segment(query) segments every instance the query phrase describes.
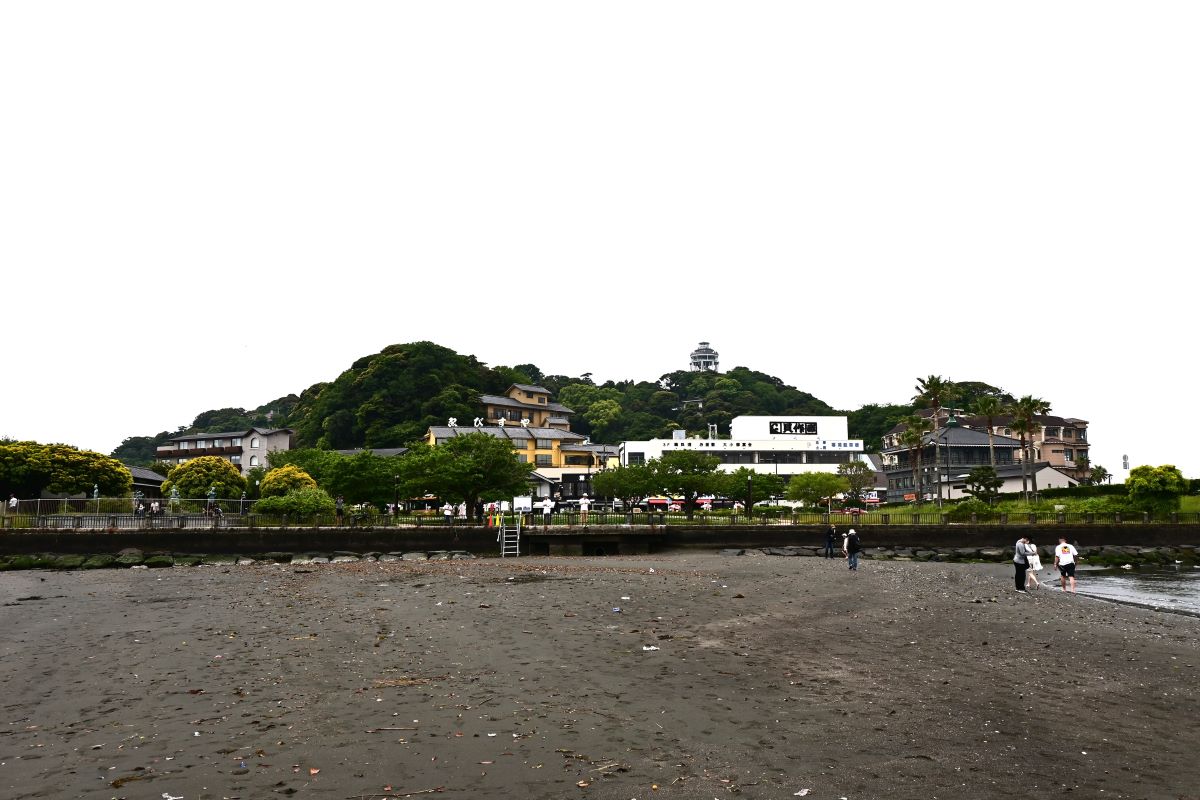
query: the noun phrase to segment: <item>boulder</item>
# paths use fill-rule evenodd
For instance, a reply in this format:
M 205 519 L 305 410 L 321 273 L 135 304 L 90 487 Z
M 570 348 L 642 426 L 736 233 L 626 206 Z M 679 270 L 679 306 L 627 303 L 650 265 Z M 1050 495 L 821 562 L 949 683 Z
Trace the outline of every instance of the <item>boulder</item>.
M 398 555 L 390 553 L 382 555 L 378 557 L 379 562 L 384 563 L 401 561 L 402 557 Z
M 422 552 L 408 552 L 403 554 L 402 559 L 404 561 L 427 561 L 428 557 L 426 553 Z
M 163 554 L 157 554 L 145 558 L 144 565 L 151 568 L 159 568 L 172 567 L 174 564 L 174 559 L 171 555 Z
M 145 558 L 140 550 L 132 549 L 121 550 L 121 553 L 115 558 L 115 566 L 122 567 L 127 567 L 141 564 Z
M 330 561 L 330 563 L 357 563 L 362 560 L 356 555 L 344 555 L 335 555 Z
M 81 566 L 82 569 L 93 569 L 108 568 L 114 566 L 116 562 L 116 557 L 106 554 L 94 555 L 87 558 Z
M 79 569 L 87 559 L 87 556 L 79 555 L 70 554 L 57 556 L 55 560 L 54 568 L 59 569 Z
M 205 565 L 216 566 L 231 566 L 236 564 L 237 559 L 234 555 L 212 554 L 204 554 L 201 559 L 201 563 Z

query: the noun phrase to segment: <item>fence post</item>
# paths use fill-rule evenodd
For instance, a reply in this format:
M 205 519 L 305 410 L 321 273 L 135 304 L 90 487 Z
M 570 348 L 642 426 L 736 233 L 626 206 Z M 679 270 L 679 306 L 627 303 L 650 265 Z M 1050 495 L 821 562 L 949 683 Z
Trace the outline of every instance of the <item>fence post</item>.
M 1143 523 L 1148 523 L 1151 521 L 1151 517 L 1150 512 L 1143 511 Z
M 1178 512 L 1170 512 L 1170 522 L 1173 524 L 1177 524 L 1179 521 L 1179 516 Z
M 1037 517 L 1035 512 L 1029 512 L 1027 516 L 1027 520 L 1028 524 L 1033 525 L 1037 524 Z
M 885 525 L 889 524 L 890 515 L 886 513 L 880 515 L 881 523 Z
M 1120 512 L 1114 512 L 1114 523 L 1119 524 L 1122 522 L 1122 516 Z
M 1095 520 L 1095 516 L 1093 512 L 1089 512 L 1085 514 L 1085 522 L 1088 524 L 1092 524 Z
M 999 515 L 999 521 L 1001 525 L 1008 525 L 1008 512 L 1001 512 Z
M 1065 512 L 1058 512 L 1056 515 L 1056 521 L 1060 524 L 1065 524 L 1066 520 L 1066 516 Z

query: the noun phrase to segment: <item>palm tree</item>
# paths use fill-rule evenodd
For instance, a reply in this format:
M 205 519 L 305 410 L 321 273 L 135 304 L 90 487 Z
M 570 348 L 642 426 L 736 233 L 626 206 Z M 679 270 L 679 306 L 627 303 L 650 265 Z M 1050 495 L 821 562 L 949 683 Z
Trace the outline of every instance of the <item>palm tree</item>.
M 933 411 L 933 426 L 934 458 L 935 467 L 939 462 L 939 446 L 938 433 L 940 426 L 940 409 L 957 395 L 957 390 L 953 382 L 936 375 L 930 375 L 923 379 L 918 379 L 916 389 L 917 393 L 913 398 L 913 402 L 922 402 L 928 404 Z M 942 503 L 942 497 L 941 480 L 937 484 L 937 504 L 940 509 Z
M 1029 424 L 1023 419 L 1015 416 L 1015 407 L 1013 407 L 1014 417 L 1010 425 L 1011 429 L 1018 435 L 1020 443 L 1021 461 L 1022 493 L 1023 499 L 1028 502 L 1027 454 L 1026 445 L 1026 436 L 1030 431 Z
M 921 465 L 924 442 L 924 435 L 929 426 L 929 421 L 913 413 L 899 420 L 906 428 L 900 436 L 900 443 L 909 449 L 910 460 L 913 470 L 913 483 L 918 503 L 923 502 L 923 497 L 921 475 Z
M 979 398 L 974 405 L 973 412 L 976 416 L 986 419 L 989 444 L 989 456 L 990 466 L 994 469 L 996 465 L 994 445 L 994 419 L 1004 413 L 1004 405 L 998 397 L 986 395 Z
M 1039 431 L 1042 427 L 1036 416 L 1048 413 L 1051 407 L 1049 401 L 1029 395 L 1025 395 L 1015 401 L 1011 409 L 1014 417 L 1013 428 L 1021 432 L 1023 460 L 1027 462 L 1030 475 L 1030 481 L 1033 497 L 1037 496 L 1036 470 L 1033 463 L 1033 435 Z M 1028 458 L 1025 449 L 1026 435 L 1028 435 Z M 1023 492 L 1025 484 L 1025 466 L 1022 471 L 1023 483 Z

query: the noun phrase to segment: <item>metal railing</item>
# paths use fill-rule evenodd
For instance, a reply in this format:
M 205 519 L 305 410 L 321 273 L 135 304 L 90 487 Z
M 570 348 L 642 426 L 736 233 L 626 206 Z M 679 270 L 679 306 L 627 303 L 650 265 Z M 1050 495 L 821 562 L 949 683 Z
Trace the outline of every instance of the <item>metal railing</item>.
M 347 527 L 403 528 L 408 527 L 466 527 L 495 525 L 495 518 L 446 517 L 439 509 L 391 514 L 348 506 L 343 514 L 275 515 L 249 513 L 253 501 L 222 499 L 210 505 L 205 499 L 142 499 L 143 512 L 137 513 L 137 498 L 85 498 L 19 500 L 14 510 L 7 502 L 0 509 L 0 529 L 106 530 L 306 527 L 330 528 Z M 524 514 L 521 525 L 532 534 L 543 528 L 700 526 L 850 526 L 1053 525 L 1200 525 L 1200 513 L 1088 513 L 1055 511 L 955 514 L 952 506 L 945 512 L 874 511 L 859 513 L 804 512 L 769 509 L 757 513 L 696 511 L 690 518 L 683 512 L 640 512 L 590 511 L 585 518 L 576 508 L 544 516 L 540 511 Z M 503 517 L 511 525 L 515 520 L 511 512 Z

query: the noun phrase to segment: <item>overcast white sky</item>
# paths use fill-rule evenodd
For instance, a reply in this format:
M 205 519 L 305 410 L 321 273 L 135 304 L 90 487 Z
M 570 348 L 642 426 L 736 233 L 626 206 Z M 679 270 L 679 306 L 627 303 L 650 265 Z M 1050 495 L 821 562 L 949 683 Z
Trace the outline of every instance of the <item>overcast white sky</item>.
M 742 365 L 776 375 L 840 408 L 910 399 L 918 375 L 982 381 L 1051 400 L 1054 413 L 1090 420 L 1093 460 L 1118 474 L 1122 452 L 1136 465 L 1171 463 L 1200 478 L 1200 445 L 1194 415 L 1200 202 L 1199 6 L 1193 2 L 828 3 L 638 2 L 593 3 L 17 2 L 0 5 L 0 245 L 3 352 L 0 434 L 110 451 L 126 437 L 173 429 L 211 407 L 252 407 L 336 376 L 355 359 L 394 343 L 429 339 L 494 365 L 534 362 L 547 372 L 641 381 L 684 366 L 698 340 L 712 341 L 725 368 Z

